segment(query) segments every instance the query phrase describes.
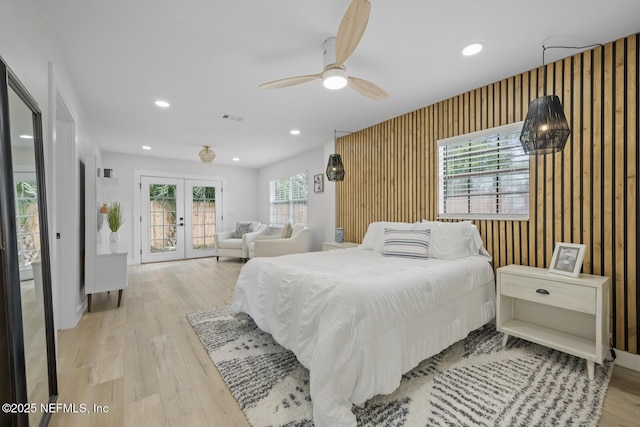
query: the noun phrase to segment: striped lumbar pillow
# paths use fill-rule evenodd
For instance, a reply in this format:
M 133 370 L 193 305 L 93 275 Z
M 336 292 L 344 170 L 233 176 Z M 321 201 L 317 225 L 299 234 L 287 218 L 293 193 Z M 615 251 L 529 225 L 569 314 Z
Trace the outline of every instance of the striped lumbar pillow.
M 384 232 L 385 236 L 385 241 L 382 254 L 385 256 L 393 256 L 413 258 L 427 258 L 427 252 L 429 247 L 430 233 L 431 229 L 424 229 L 402 230 L 385 228 Z

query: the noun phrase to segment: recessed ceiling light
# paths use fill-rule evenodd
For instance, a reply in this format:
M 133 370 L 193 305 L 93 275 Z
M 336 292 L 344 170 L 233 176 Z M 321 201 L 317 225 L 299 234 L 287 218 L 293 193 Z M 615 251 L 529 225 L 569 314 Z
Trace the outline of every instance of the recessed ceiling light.
M 170 106 L 169 102 L 162 100 L 156 100 L 155 103 L 156 106 L 163 108 L 167 108 Z
M 483 48 L 483 45 L 479 43 L 474 43 L 467 46 L 462 50 L 462 54 L 466 56 L 471 56 L 475 55 L 480 52 Z
M 23 134 L 18 136 L 22 139 L 33 139 L 33 135 Z
M 151 150 L 151 147 L 149 146 L 142 146 L 142 149 L 147 150 Z
M 237 162 L 238 161 L 241 159 L 237 157 L 234 157 L 232 160 Z
M 290 132 L 291 135 L 298 135 L 300 134 L 300 130 L 296 129 L 292 129 Z

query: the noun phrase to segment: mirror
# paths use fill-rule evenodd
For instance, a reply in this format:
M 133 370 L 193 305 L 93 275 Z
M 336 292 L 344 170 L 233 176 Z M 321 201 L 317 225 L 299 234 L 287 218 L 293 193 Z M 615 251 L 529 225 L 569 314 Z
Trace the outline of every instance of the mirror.
M 28 403 L 37 403 L 39 409 L 41 403 L 47 403 L 49 398 L 48 388 L 46 334 L 43 295 L 41 252 L 38 201 L 38 187 L 37 183 L 33 120 L 31 110 L 19 97 L 12 88 L 9 88 L 9 108 L 14 191 L 15 201 L 16 232 L 20 280 L 20 286 L 27 394 Z M 41 419 L 40 410 L 29 414 L 29 425 L 37 425 Z
M 1 341 L 11 350 L 7 362 L 10 374 L 8 379 L 3 378 L 3 387 L 7 381 L 11 392 L 10 402 L 35 404 L 36 410 L 17 414 L 9 414 L 9 419 L 2 419 L 2 424 L 10 420 L 10 425 L 46 425 L 51 415 L 40 409 L 56 399 L 57 391 L 54 331 L 45 191 L 44 162 L 41 115 L 35 102 L 0 59 L 0 74 L 3 78 L 0 89 L 0 141 L 2 148 L 0 155 L 2 182 L 0 190 L 2 233 L 2 294 L 7 310 L 3 315 L 6 321 L 7 330 Z

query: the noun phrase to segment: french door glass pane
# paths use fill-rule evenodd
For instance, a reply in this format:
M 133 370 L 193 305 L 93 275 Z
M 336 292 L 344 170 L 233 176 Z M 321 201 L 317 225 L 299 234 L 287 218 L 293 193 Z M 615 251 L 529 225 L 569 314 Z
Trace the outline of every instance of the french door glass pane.
M 166 184 L 150 184 L 149 190 L 149 243 L 150 253 L 163 253 L 176 251 L 176 231 L 177 226 L 176 197 L 176 185 Z
M 39 239 L 39 221 L 37 199 L 37 185 L 35 181 L 18 181 L 16 184 L 16 201 L 17 205 L 16 214 L 19 263 L 20 269 L 29 268 L 32 262 L 39 259 L 40 240 Z
M 201 250 L 212 249 L 214 246 L 214 235 L 216 231 L 215 198 L 215 187 L 201 186 L 194 186 L 192 197 L 192 240 L 191 244 L 193 250 Z

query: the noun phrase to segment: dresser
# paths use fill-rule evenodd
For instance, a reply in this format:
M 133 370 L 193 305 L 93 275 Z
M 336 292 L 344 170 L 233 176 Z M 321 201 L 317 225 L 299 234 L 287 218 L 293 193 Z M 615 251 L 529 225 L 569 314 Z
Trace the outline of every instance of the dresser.
M 516 265 L 508 265 L 497 270 L 497 305 L 496 324 L 497 330 L 504 333 L 502 345 L 506 345 L 510 335 L 533 342 L 585 359 L 589 378 L 594 379 L 594 363 L 601 364 L 609 347 L 609 315 L 610 279 L 606 277 L 582 274 L 576 278 L 550 273 L 547 269 Z

